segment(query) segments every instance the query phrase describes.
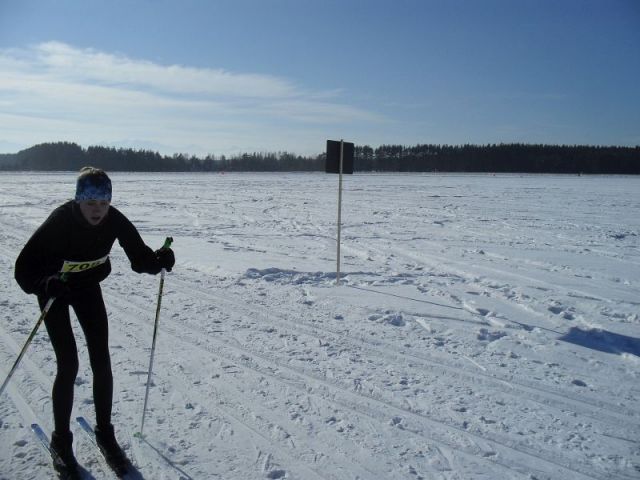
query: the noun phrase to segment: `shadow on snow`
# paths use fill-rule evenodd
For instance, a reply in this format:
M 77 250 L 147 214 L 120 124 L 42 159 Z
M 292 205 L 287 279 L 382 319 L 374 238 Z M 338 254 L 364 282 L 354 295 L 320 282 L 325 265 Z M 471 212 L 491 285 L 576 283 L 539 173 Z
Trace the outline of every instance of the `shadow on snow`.
M 640 338 L 632 337 L 614 333 L 605 330 L 597 329 L 583 330 L 574 326 L 564 335 L 559 339 L 563 341 L 607 353 L 618 354 L 628 353 L 640 357 Z

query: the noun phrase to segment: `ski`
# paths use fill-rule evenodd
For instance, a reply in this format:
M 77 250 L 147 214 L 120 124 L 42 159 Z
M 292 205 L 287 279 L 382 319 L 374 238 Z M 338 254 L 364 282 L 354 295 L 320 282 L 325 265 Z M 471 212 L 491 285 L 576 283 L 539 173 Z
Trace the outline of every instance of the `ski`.
M 31 425 L 31 430 L 34 434 L 45 451 L 49 456 L 53 462 L 53 467 L 57 475 L 60 480 L 78 480 L 83 478 L 81 472 L 75 469 L 68 469 L 59 457 L 51 448 L 49 439 L 47 435 L 40 426 L 39 424 L 35 423 Z
M 96 439 L 94 431 L 84 417 L 81 416 L 76 418 L 76 419 L 82 430 L 87 436 L 100 453 L 105 462 L 109 468 L 117 477 L 122 479 L 131 478 L 138 478 L 139 474 L 136 469 L 131 463 L 128 458 L 124 465 L 114 465 L 110 463 L 99 446 Z

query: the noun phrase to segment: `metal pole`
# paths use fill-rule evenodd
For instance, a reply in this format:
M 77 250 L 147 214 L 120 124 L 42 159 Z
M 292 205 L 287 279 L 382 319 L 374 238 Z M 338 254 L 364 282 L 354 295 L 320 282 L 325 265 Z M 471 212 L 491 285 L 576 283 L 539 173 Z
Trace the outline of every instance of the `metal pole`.
M 0 388 L 0 396 L 1 396 L 9 382 L 14 373 L 17 369 L 28 347 L 35 336 L 40 326 L 44 320 L 49 310 L 55 299 L 55 297 L 51 297 L 47 302 L 40 315 L 36 323 L 23 347 L 5 380 Z
M 344 143 L 342 139 L 340 142 L 340 150 L 339 173 L 339 181 L 338 204 L 338 213 L 337 236 L 337 270 L 336 285 L 340 286 L 340 263 L 341 229 L 341 216 L 342 194 L 343 170 L 343 163 Z
M 166 269 L 162 268 L 158 294 L 156 312 L 155 316 L 154 327 L 150 359 L 146 389 L 139 436 L 143 437 L 143 432 L 148 401 L 149 391 L 151 383 L 155 350 L 156 344 L 162 296 Z M 163 248 L 169 248 L 172 242 L 172 238 L 168 237 L 165 241 Z

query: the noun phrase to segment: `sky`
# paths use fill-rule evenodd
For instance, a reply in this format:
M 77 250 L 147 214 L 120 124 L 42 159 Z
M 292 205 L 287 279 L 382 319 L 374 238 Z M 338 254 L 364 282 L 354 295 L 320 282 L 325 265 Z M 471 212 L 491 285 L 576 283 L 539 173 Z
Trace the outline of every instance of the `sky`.
M 640 0 L 101 0 L 0 0 L 0 153 L 12 153 L 42 142 L 71 141 L 85 147 L 96 145 L 154 150 L 164 154 L 184 153 L 197 156 L 286 151 L 303 155 L 323 153 L 327 139 L 343 139 L 360 145 L 529 143 L 640 146 Z

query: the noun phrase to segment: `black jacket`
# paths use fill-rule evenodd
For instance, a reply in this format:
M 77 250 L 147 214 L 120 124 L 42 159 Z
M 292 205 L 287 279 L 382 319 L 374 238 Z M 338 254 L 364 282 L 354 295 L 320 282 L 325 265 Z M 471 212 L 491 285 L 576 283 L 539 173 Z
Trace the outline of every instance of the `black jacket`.
M 111 205 L 105 218 L 98 226 L 92 226 L 84 219 L 77 203 L 72 200 L 55 209 L 43 224 L 37 229 L 19 254 L 15 266 L 15 279 L 26 293 L 41 295 L 45 294 L 46 279 L 60 271 L 65 261 L 86 262 L 67 275 L 66 281 L 72 290 L 80 289 L 99 283 L 111 273 L 111 267 L 109 259 L 94 267 L 92 263 L 108 255 L 116 239 L 124 250 L 131 263 L 132 269 L 139 273 L 157 274 L 161 271 L 161 267 L 153 250 L 145 244 L 135 227 L 121 212 Z

